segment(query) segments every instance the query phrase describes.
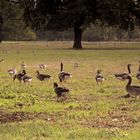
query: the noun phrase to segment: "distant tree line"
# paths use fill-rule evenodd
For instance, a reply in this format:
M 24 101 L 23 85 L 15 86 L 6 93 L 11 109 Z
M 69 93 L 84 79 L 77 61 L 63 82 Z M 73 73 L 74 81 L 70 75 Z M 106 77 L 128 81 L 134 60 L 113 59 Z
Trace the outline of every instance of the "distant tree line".
M 83 41 L 140 41 L 140 31 L 139 27 L 135 27 L 133 31 L 128 31 L 122 30 L 118 28 L 111 28 L 104 26 L 94 25 L 88 28 L 87 28 L 83 34 Z M 74 33 L 73 35 L 73 30 L 67 30 L 65 31 L 56 31 L 36 32 L 37 38 L 37 40 L 41 40 L 56 41 L 73 41 Z
M 87 29 L 88 29 L 93 25 L 97 28 L 97 23 L 101 23 L 98 25 L 101 25 L 98 31 L 101 29 L 101 31 L 100 31 L 101 35 L 100 39 L 106 39 L 106 37 L 107 37 L 109 41 L 112 37 L 112 29 L 119 29 L 118 34 L 119 32 L 119 37 L 120 39 L 122 35 L 121 32 L 122 29 L 128 31 L 129 33 L 129 38 L 131 37 L 132 39 L 132 33 L 134 30 L 136 25 L 139 26 L 140 24 L 140 0 L 29 0 L 20 0 L 22 1 L 16 0 L 20 2 L 19 3 L 23 5 L 24 9 L 24 19 L 27 25 L 29 25 L 32 29 L 37 30 L 42 30 L 65 31 L 69 29 L 73 30 L 73 34 L 74 34 L 73 38 L 74 42 L 73 47 L 75 49 L 82 49 L 82 39 L 83 35 Z M 101 33 L 104 29 L 101 27 L 106 27 L 106 25 L 108 30 L 107 35 L 108 36 L 102 37 L 107 33 Z M 95 33 L 97 32 L 92 32 Z
M 22 41 L 40 40 L 44 41 L 48 40 L 49 41 L 73 41 L 74 33 L 73 35 L 73 30 L 59 31 L 33 31 L 28 27 L 29 28 L 25 28 L 25 25 L 23 21 L 19 21 L 15 22 L 11 21 L 9 21 L 5 23 L 3 27 L 3 40 L 5 40 Z M 83 34 L 83 40 L 86 41 L 133 41 L 140 41 L 140 30 L 137 26 L 133 31 L 125 31 L 118 28 L 111 28 L 103 26 L 103 27 L 96 25 L 97 26 L 92 26 L 86 29 L 86 30 Z

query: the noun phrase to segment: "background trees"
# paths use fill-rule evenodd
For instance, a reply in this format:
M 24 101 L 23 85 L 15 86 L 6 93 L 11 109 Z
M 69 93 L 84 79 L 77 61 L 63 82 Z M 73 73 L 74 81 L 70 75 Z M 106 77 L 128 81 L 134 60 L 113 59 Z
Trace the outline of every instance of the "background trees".
M 125 1 L 119 0 L 116 1 L 112 0 L 103 0 L 105 1 L 97 0 L 0 0 L 0 40 L 2 40 L 2 35 L 4 40 L 32 40 L 39 39 L 46 40 L 44 39 L 51 40 L 74 40 L 73 48 L 79 49 L 82 48 L 81 39 L 82 41 L 82 35 L 84 40 L 94 41 L 95 40 L 122 40 L 135 39 L 139 38 L 140 33 L 139 26 L 140 19 L 139 15 L 140 9 L 140 4 L 138 0 L 123 0 Z M 125 29 L 126 31 L 121 30 Z
M 108 25 L 108 29 L 113 27 L 128 30 L 133 30 L 137 19 L 139 10 L 138 1 L 134 0 L 116 0 L 118 1 L 110 0 L 103 0 L 105 1 L 97 0 L 32 0 L 28 1 L 26 0 L 22 0 L 22 5 L 24 2 L 24 16 L 25 20 L 28 25 L 31 25 L 32 28 L 42 30 L 55 30 L 62 31 L 66 30 L 70 28 L 73 29 L 74 33 L 74 43 L 73 48 L 79 49 L 83 47 L 81 43 L 83 31 L 92 24 L 96 24 L 97 20 L 98 21 L 103 25 Z
M 25 24 L 23 20 L 23 11 L 19 6 L 19 5 L 12 2 L 10 2 L 7 0 L 0 0 L 0 43 L 3 39 L 6 40 L 17 40 L 24 39 L 22 40 L 26 39 L 24 40 L 31 39 L 36 39 L 35 35 L 29 28 L 27 29 L 25 28 Z

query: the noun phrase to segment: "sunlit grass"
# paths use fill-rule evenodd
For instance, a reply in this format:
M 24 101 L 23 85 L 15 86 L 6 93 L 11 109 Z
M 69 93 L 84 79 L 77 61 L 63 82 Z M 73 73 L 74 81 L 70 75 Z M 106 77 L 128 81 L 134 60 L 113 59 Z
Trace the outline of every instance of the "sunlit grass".
M 0 124 L 0 139 L 11 139 L 9 140 L 17 139 L 21 140 L 30 139 L 38 139 L 42 140 L 51 139 L 55 140 L 59 139 L 94 140 L 136 140 L 140 139 L 139 129 L 140 131 L 140 108 L 139 99 L 136 100 L 132 98 L 126 99 L 120 97 L 126 94 L 125 88 L 126 82 L 116 80 L 114 77 L 114 73 L 126 71 L 127 72 L 126 66 L 129 62 L 133 64 L 132 69 L 133 84 L 140 85 L 135 76 L 139 66 L 138 61 L 140 57 L 139 43 L 118 43 L 114 42 L 104 43 L 90 43 L 84 42 L 84 47 L 87 49 L 81 50 L 71 50 L 72 42 L 15 42 L 5 42 L 0 45 L 0 59 L 5 59 L 4 63 L 0 63 L 0 108 L 2 112 L 8 113 L 23 112 L 32 116 L 34 118 L 30 120 L 12 121 Z M 12 78 L 8 75 L 7 70 L 15 66 L 20 71 L 20 65 L 23 60 L 27 65 L 27 74 L 33 77 L 32 83 L 20 85 L 18 81 L 13 82 Z M 69 99 L 61 102 L 56 102 L 56 96 L 53 89 L 53 82 L 57 82 L 61 86 L 65 86 L 70 89 Z M 36 70 L 39 70 L 38 64 L 47 64 L 47 68 L 41 72 L 52 75 L 53 79 L 46 82 L 41 82 L 36 79 Z M 63 84 L 59 83 L 58 78 L 58 74 L 60 71 L 60 62 L 64 62 L 64 70 L 70 72 L 73 77 L 67 82 Z M 105 79 L 104 84 L 97 85 L 95 79 L 95 74 L 98 69 L 101 69 Z M 78 63 L 79 67 L 74 70 L 74 63 Z M 116 50 L 116 48 L 123 48 L 123 50 Z M 23 117 L 17 114 L 17 118 L 21 118 Z M 138 50 L 126 50 L 134 48 Z M 101 50 L 106 48 L 111 50 Z M 0 111 L 0 117 L 3 118 Z M 102 49 L 97 51 L 96 48 Z

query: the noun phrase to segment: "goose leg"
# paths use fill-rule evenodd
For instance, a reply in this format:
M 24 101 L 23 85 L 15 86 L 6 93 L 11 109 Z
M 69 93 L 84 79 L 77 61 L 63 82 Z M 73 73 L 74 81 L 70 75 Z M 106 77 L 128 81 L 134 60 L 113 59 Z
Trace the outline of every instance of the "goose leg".
M 57 96 L 57 102 L 59 102 L 59 96 Z

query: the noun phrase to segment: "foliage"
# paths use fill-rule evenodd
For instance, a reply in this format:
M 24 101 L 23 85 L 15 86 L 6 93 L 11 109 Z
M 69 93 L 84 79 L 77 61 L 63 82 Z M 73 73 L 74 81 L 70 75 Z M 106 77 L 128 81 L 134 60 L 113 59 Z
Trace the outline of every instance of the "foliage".
M 113 27 L 113 26 L 124 29 L 130 29 L 130 30 L 134 29 L 134 27 L 139 10 L 136 10 L 137 5 L 138 7 L 138 2 L 133 0 L 124 0 L 126 1 L 118 0 L 119 1 L 109 0 L 100 1 L 96 0 L 66 0 L 62 1 L 58 0 L 40 0 L 36 1 L 32 0 L 31 1 L 23 0 L 21 2 L 24 6 L 24 14 L 25 20 L 27 24 L 32 26 L 33 28 L 41 30 L 41 29 L 46 30 L 58 30 L 62 31 L 71 28 L 73 28 L 75 36 L 74 37 L 74 48 L 79 48 L 83 47 L 81 45 L 82 33 L 86 28 L 87 27 L 91 25 L 91 23 L 95 24 L 97 19 L 98 20 L 103 24 L 108 24 L 109 27 Z
M 16 4 L 12 2 L 10 2 L 7 0 L 0 0 L 0 38 L 1 42 L 3 40 L 35 40 L 36 38 L 35 34 L 28 28 L 28 29 L 25 28 L 25 24 L 23 20 L 22 13 L 23 15 L 23 11 L 19 6 L 19 4 Z

